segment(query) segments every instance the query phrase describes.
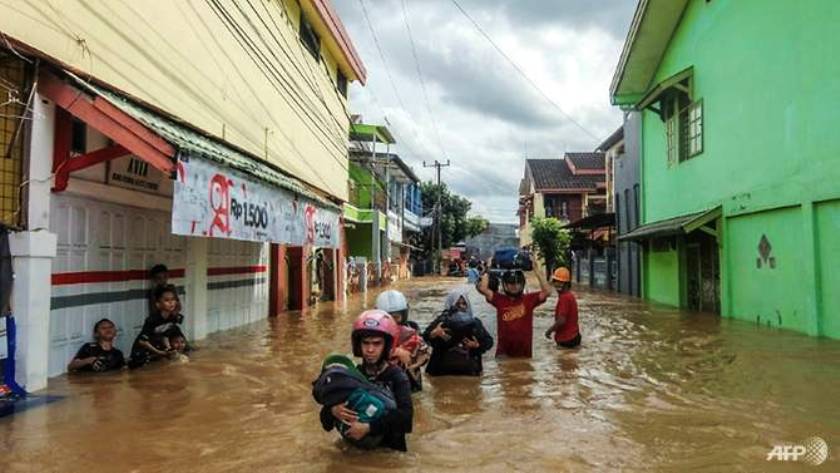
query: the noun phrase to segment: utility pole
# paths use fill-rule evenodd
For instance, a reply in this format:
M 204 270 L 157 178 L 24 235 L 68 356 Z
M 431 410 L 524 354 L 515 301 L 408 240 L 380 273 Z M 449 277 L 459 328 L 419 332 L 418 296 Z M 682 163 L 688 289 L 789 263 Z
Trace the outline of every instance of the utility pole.
M 428 164 L 423 160 L 423 168 L 436 168 L 436 177 L 438 192 L 437 201 L 435 211 L 435 225 L 437 236 L 437 253 L 434 266 L 439 274 L 440 272 L 440 254 L 442 250 L 441 202 L 442 189 L 441 186 L 441 168 L 450 166 L 450 161 L 447 159 L 446 163 L 442 163 L 437 160 L 435 160 L 433 164 Z M 434 234 L 432 239 L 433 247 L 434 245 Z

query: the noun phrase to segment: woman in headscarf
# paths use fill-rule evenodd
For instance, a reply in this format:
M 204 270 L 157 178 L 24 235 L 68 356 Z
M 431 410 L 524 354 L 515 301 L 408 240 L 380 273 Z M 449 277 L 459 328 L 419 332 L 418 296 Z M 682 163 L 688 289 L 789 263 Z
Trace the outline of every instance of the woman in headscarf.
M 493 339 L 488 333 L 479 319 L 474 317 L 468 294 L 470 288 L 464 287 L 453 290 L 448 294 L 443 312 L 433 320 L 423 333 L 424 338 L 433 350 L 426 371 L 430 376 L 449 375 L 461 375 L 476 376 L 480 375 L 483 369 L 481 356 L 493 346 Z

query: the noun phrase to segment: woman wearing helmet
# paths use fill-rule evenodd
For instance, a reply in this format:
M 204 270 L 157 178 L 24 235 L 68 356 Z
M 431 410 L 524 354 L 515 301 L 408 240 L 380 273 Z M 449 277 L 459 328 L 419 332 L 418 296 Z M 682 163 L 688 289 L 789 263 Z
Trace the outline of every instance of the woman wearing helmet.
M 501 283 L 503 294 L 497 293 L 489 289 L 489 279 L 486 273 L 482 278 L 477 290 L 485 296 L 487 301 L 497 309 L 497 347 L 496 356 L 526 357 L 530 358 L 532 354 L 533 322 L 533 313 L 534 309 L 545 302 L 551 292 L 551 288 L 540 271 L 535 271 L 541 287 L 541 291 L 524 293 L 525 277 L 521 270 L 509 269 L 502 274 Z
M 554 339 L 559 348 L 574 348 L 580 345 L 581 339 L 578 322 L 578 308 L 576 299 L 574 295 L 570 290 L 571 284 L 571 276 L 569 270 L 564 267 L 560 267 L 554 273 L 552 279 L 552 284 L 556 289 L 558 294 L 558 298 L 555 310 L 555 322 L 545 333 L 546 338 L 551 338 L 551 334 L 554 333 Z
M 359 369 L 371 382 L 391 391 L 398 407 L 384 416 L 370 423 L 359 422 L 357 413 L 352 411 L 344 404 L 335 405 L 331 408 L 324 407 L 321 411 L 321 421 L 325 430 L 331 430 L 338 421 L 349 425 L 346 435 L 358 441 L 369 434 L 383 437 L 381 446 L 403 451 L 407 450 L 405 435 L 411 432 L 413 420 L 413 408 L 410 383 L 403 369 L 388 363 L 395 343 L 399 336 L 399 326 L 389 314 L 380 310 L 369 310 L 362 313 L 354 323 L 351 338 L 354 356 L 362 358 Z
M 422 390 L 422 368 L 430 359 L 430 350 L 419 333 L 419 326 L 414 322 L 409 320 L 409 307 L 406 298 L 400 291 L 388 290 L 379 294 L 376 301 L 376 308 L 389 313 L 399 325 L 400 333 L 391 359 L 405 369 L 411 383 L 412 392 L 418 392 Z

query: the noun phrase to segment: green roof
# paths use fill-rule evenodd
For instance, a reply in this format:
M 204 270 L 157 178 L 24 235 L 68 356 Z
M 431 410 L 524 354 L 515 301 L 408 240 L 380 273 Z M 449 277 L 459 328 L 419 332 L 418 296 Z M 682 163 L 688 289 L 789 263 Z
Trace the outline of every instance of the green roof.
M 387 127 L 381 125 L 359 124 L 352 124 L 350 130 L 350 139 L 356 141 L 369 142 L 373 142 L 375 137 L 377 143 L 391 144 L 395 144 L 396 142 L 393 136 L 390 132 Z
M 261 160 L 234 148 L 222 142 L 199 133 L 181 123 L 140 106 L 122 96 L 111 91 L 89 83 L 68 72 L 78 85 L 95 94 L 102 97 L 125 113 L 138 120 L 176 148 L 182 153 L 207 159 L 248 174 L 260 180 L 311 199 L 325 206 L 335 209 L 341 209 L 336 204 L 311 191 L 300 181 L 283 173 Z

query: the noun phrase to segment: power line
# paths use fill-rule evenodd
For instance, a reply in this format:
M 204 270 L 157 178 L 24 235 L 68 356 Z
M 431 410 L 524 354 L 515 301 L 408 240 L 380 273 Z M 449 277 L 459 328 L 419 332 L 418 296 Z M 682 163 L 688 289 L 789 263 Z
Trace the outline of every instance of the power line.
M 503 58 L 507 60 L 514 69 L 543 97 L 547 102 L 553 106 L 572 123 L 585 133 L 594 139 L 599 140 L 597 136 L 582 125 L 569 114 L 546 93 L 543 90 L 534 80 L 529 77 L 513 59 L 508 56 L 474 19 L 470 16 L 466 10 L 459 4 L 457 0 L 450 0 L 457 8 L 474 26 L 480 33 L 493 47 Z
M 347 172 L 347 166 L 337 156 L 345 156 L 342 152 L 346 150 L 342 144 L 335 142 L 330 134 L 319 126 L 318 120 L 309 113 L 305 104 L 299 102 L 305 97 L 298 97 L 285 82 L 277 69 L 271 67 L 270 61 L 259 50 L 245 32 L 217 0 L 206 0 L 213 11 L 231 35 L 272 86 L 301 120 L 304 125 L 315 137 L 325 149 L 330 156 Z M 337 154 L 330 151 L 331 146 L 335 147 Z M 299 109 L 303 114 L 299 113 L 295 108 Z
M 450 161 L 447 159 L 446 163 L 442 163 L 437 160 L 432 164 L 427 165 L 425 161 L 422 163 L 424 168 L 436 168 L 437 184 L 437 201 L 435 207 L 435 227 L 437 235 L 437 242 L 438 254 L 440 254 L 442 247 L 442 229 L 441 220 L 442 214 L 441 199 L 442 195 L 441 176 L 441 168 L 450 166 Z M 439 258 L 435 257 L 436 264 L 439 264 Z M 434 244 L 434 232 L 431 236 Z
M 366 5 L 364 0 L 358 0 L 361 6 L 366 23 L 373 39 L 377 50 L 385 68 L 388 79 L 397 100 L 404 111 L 407 109 L 397 89 L 387 60 L 382 49 L 377 35 L 370 19 Z
M 419 61 L 413 36 L 408 17 L 408 11 L 406 5 L 405 0 L 402 0 L 403 17 L 411 47 L 412 55 L 414 60 L 424 99 L 429 114 L 429 118 L 433 126 L 439 147 L 444 157 L 448 158 L 446 151 L 442 144 L 436 120 L 432 111 L 424 79 Z
M 400 108 L 406 116 L 411 116 L 396 85 L 390 66 L 380 42 L 377 34 L 369 15 L 365 0 L 358 0 L 362 10 L 366 23 L 386 72 L 387 77 Z M 421 153 L 417 153 L 415 148 L 406 141 L 402 143 L 408 148 L 409 153 L 418 159 Z M 375 95 L 372 94 L 371 97 L 385 117 L 384 110 L 379 103 Z M 410 134 L 405 136 L 406 140 Z M 387 117 L 384 119 L 387 121 Z
M 217 0 L 212 0 L 228 17 L 231 22 L 243 35 L 252 51 L 256 53 L 262 62 L 278 80 L 279 84 L 296 99 L 296 103 L 311 121 L 317 126 L 319 121 L 328 121 L 318 113 L 319 109 L 306 95 L 300 85 L 292 79 L 293 75 L 283 64 L 265 40 L 250 18 L 238 4 L 234 3 L 235 6 L 268 51 L 275 60 L 276 64 L 264 53 L 259 49 L 257 45 L 237 22 L 233 19 L 233 15 L 226 11 Z M 340 139 L 336 140 L 334 135 L 319 130 L 336 148 L 341 155 L 345 148 L 344 141 Z M 284 74 L 279 74 L 281 69 Z M 304 82 L 307 80 L 304 75 Z M 330 116 L 337 123 L 334 117 Z M 292 91 L 288 89 L 297 89 Z

